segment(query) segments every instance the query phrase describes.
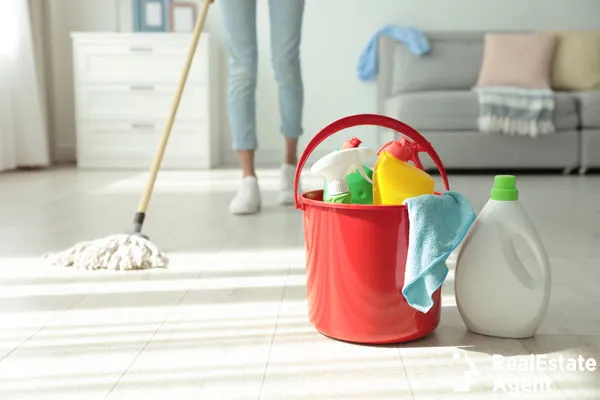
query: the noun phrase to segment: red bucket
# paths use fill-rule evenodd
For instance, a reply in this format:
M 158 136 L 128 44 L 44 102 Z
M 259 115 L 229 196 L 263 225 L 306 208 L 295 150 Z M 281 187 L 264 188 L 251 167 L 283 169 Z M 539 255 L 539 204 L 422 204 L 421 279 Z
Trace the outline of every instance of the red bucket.
M 424 337 L 435 329 L 440 322 L 441 288 L 433 295 L 434 305 L 426 314 L 409 307 L 402 293 L 409 238 L 409 221 L 407 207 L 403 205 L 371 205 L 326 203 L 322 201 L 323 191 L 319 190 L 296 195 L 295 206 L 303 211 L 304 234 L 307 262 L 307 290 L 309 318 L 313 326 L 324 335 L 347 342 L 378 344 L 404 342 Z M 395 119 L 379 115 L 362 114 L 342 118 L 327 126 L 311 139 L 300 158 L 295 174 L 294 189 L 296 194 L 300 174 L 309 156 L 322 141 L 341 130 L 357 126 L 368 125 L 388 128 L 404 135 L 416 143 L 416 148 L 429 154 L 441 174 L 446 190 L 449 190 L 446 172 L 437 154 L 429 142 L 414 129 Z

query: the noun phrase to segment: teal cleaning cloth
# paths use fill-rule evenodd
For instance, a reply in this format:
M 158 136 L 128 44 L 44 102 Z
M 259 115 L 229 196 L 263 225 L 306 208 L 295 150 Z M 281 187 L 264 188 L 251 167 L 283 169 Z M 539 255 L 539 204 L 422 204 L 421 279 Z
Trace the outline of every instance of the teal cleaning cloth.
M 409 247 L 407 256 L 404 285 L 402 292 L 409 305 L 419 311 L 426 313 L 433 305 L 432 294 L 441 287 L 448 273 L 446 261 L 451 252 L 460 244 L 476 217 L 475 213 L 467 199 L 458 193 L 450 191 L 439 196 L 435 195 L 423 195 L 407 199 L 403 202 L 408 206 L 409 224 Z
M 423 32 L 413 27 L 402 27 L 394 25 L 387 25 L 377 31 L 370 39 L 366 47 L 363 51 L 359 58 L 357 70 L 358 70 L 358 79 L 362 81 L 374 80 L 378 72 L 378 43 L 380 36 L 385 35 L 393 39 L 404 43 L 413 54 L 420 55 L 426 54 L 430 49 L 429 41 Z

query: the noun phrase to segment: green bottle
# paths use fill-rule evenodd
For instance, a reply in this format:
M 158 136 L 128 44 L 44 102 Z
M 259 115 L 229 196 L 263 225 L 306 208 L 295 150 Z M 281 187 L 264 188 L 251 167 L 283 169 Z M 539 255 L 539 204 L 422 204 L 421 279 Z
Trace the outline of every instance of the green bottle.
M 357 204 L 373 204 L 373 195 L 372 184 L 363 177 L 358 170 L 347 176 L 347 179 L 351 195 L 352 195 L 352 203 Z M 367 176 L 372 180 L 373 178 L 373 170 L 363 165 L 362 167 Z
M 342 193 L 337 195 L 333 195 L 328 197 L 324 197 L 329 203 L 348 204 L 352 204 L 352 196 L 350 192 L 345 192 L 347 193 Z
M 346 176 L 349 188 L 349 192 L 351 195 L 351 204 L 373 204 L 373 197 L 372 184 L 366 180 L 363 177 L 358 170 Z M 373 170 L 363 165 L 363 170 L 372 181 L 373 178 Z M 328 198 L 327 187 L 327 183 L 325 180 L 324 187 L 323 198 Z

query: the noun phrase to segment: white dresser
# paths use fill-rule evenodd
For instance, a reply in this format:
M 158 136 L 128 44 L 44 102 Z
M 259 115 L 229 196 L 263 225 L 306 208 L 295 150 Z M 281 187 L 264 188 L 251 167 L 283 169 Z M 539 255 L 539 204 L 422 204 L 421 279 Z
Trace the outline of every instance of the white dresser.
M 149 169 L 164 128 L 186 57 L 191 38 L 191 34 L 157 33 L 72 33 L 73 47 L 77 156 L 78 167 L 88 169 Z M 212 39 L 208 34 L 203 34 L 199 42 L 196 54 L 162 164 L 164 169 L 207 169 L 219 164 L 220 138 L 218 103 L 218 69 Z

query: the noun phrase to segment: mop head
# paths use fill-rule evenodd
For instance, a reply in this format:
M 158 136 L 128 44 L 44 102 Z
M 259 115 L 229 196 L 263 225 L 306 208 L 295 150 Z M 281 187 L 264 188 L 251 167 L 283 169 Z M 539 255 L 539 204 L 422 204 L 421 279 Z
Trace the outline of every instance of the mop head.
M 148 239 L 140 235 L 130 234 L 117 234 L 102 239 L 78 243 L 72 247 L 61 252 L 46 254 L 45 258 L 54 266 L 93 270 L 103 269 L 120 270 L 134 270 L 166 267 L 169 259 Z

